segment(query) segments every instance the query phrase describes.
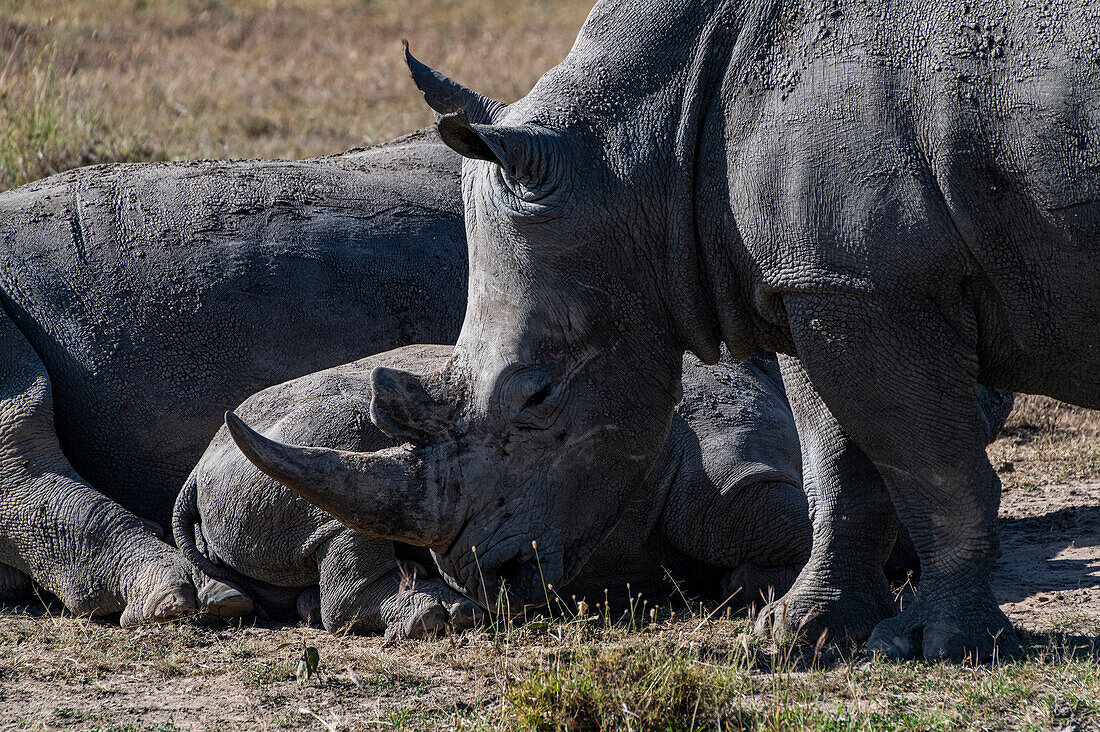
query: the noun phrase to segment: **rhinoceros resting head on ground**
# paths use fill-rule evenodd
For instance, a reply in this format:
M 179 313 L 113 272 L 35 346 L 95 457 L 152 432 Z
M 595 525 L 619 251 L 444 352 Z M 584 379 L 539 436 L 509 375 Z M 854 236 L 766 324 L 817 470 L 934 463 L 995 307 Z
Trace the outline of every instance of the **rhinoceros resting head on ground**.
M 191 475 L 176 505 L 175 529 L 178 543 L 208 574 L 223 576 L 226 567 L 244 575 L 243 584 L 278 596 L 320 583 L 321 615 L 329 630 L 355 626 L 368 629 L 402 622 L 398 635 L 436 629 L 453 612 L 454 598 L 428 581 L 415 591 L 402 590 L 392 542 L 352 533 L 245 462 L 246 455 L 274 477 L 315 501 L 335 501 L 335 513 L 348 525 L 444 551 L 436 520 L 428 520 L 416 498 L 424 493 L 423 476 L 400 460 L 379 471 L 380 461 L 415 452 L 397 445 L 370 424 L 371 371 L 384 366 L 422 375 L 440 369 L 454 350 L 447 346 L 409 346 L 288 382 L 260 392 L 227 417 L 228 429 L 245 454 L 235 449 L 223 429 Z M 740 606 L 759 603 L 772 590 L 784 592 L 809 554 L 811 542 L 808 508 L 802 489 L 797 435 L 774 358 L 763 354 L 742 362 L 726 358 L 710 367 L 691 357 L 684 359 L 683 398 L 662 453 L 613 531 L 570 584 L 554 586 L 563 596 L 616 605 L 628 586 L 659 603 L 678 592 Z M 195 552 L 192 525 L 198 520 L 212 563 Z M 355 477 L 333 486 L 328 478 L 357 462 Z M 470 594 L 492 607 L 495 583 L 484 593 Z M 289 450 L 273 440 L 317 446 Z M 280 604 L 253 593 L 264 610 Z M 401 543 L 397 553 L 408 557 L 408 547 Z M 362 451 L 383 451 L 367 457 Z
M 327 507 L 347 526 L 440 550 L 436 521 L 417 511 L 423 473 L 405 470 L 410 451 L 370 425 L 371 377 L 375 368 L 396 368 L 421 376 L 441 369 L 453 353 L 452 346 L 404 347 L 273 386 L 247 399 L 228 419 L 187 481 L 176 504 L 174 528 L 179 546 L 207 574 L 243 584 L 267 614 L 286 614 L 296 607 L 303 619 L 319 619 L 328 630 L 367 630 L 385 627 L 389 636 L 413 636 L 470 623 L 472 609 L 433 581 L 432 564 L 407 544 L 351 532 L 298 496 Z M 806 497 L 803 492 L 798 437 L 775 358 L 762 353 L 740 362 L 725 356 L 710 366 L 691 356 L 683 358 L 683 396 L 661 453 L 616 525 L 575 578 L 554 590 L 561 596 L 625 607 L 623 588 L 660 603 L 687 595 L 740 607 L 761 605 L 764 599 L 786 591 L 811 551 L 812 537 Z M 895 583 L 917 578 L 920 568 L 907 540 L 900 540 L 885 570 Z M 982 392 L 983 424 L 991 440 L 1007 417 L 1012 395 Z M 395 557 L 420 561 L 417 585 L 405 582 Z M 473 596 L 490 607 L 497 599 L 494 586 Z
M 173 531 L 178 545 L 199 570 L 242 586 L 261 612 L 272 618 L 296 614 L 308 622 L 319 621 L 329 632 L 385 632 L 388 638 L 417 637 L 449 627 L 460 629 L 474 622 L 474 605 L 430 578 L 431 560 L 426 551 L 355 533 L 256 469 L 237 448 L 224 426 L 216 435 L 187 480 L 174 506 Z M 370 371 L 379 364 L 419 372 L 435 369 L 451 355 L 449 346 L 409 346 L 328 369 L 267 388 L 237 406 L 234 413 L 270 438 L 346 451 L 373 451 L 393 446 L 393 441 L 375 428 L 369 420 Z M 400 489 L 379 481 L 377 493 Z

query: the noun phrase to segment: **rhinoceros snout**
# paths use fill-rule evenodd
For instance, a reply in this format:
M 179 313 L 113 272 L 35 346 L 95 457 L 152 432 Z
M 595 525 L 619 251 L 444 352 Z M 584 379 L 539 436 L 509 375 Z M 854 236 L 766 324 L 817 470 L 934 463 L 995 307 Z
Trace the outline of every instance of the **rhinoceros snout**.
M 451 559 L 439 557 L 436 562 L 449 581 L 467 597 L 489 610 L 504 613 L 520 614 L 524 609 L 544 606 L 554 598 L 554 587 L 562 581 L 560 552 L 552 549 L 539 550 L 535 543 L 525 537 L 514 537 L 495 546 L 480 556 L 477 550 L 473 549 L 463 556 Z

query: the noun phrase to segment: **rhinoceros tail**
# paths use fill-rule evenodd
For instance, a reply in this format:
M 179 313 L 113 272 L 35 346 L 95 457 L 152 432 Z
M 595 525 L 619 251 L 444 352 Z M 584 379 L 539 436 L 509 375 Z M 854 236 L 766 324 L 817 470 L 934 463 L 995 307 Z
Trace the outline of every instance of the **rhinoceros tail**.
M 209 577 L 236 583 L 247 587 L 250 580 L 233 569 L 212 560 L 198 548 L 196 537 L 196 527 L 201 524 L 201 515 L 198 508 L 197 500 L 198 488 L 196 476 L 194 470 L 188 477 L 174 504 L 172 523 L 172 532 L 178 548 L 193 565 Z

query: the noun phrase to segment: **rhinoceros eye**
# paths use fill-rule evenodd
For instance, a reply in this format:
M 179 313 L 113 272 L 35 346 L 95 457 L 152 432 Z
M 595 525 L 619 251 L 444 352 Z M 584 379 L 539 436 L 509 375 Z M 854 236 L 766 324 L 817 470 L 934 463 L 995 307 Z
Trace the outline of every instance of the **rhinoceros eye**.
M 519 426 L 531 428 L 542 428 L 553 413 L 556 405 L 557 381 L 544 371 L 528 369 L 512 373 L 502 385 L 499 397 L 499 402 L 502 413 L 506 418 Z
M 552 385 L 548 383 L 529 397 L 522 407 L 520 412 L 526 411 L 538 406 L 543 403 L 552 391 Z

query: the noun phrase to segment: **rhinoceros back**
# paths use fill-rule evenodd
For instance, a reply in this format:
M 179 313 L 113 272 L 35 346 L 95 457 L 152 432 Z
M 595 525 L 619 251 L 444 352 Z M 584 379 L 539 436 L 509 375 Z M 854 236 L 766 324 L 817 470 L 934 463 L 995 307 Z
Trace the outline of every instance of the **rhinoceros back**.
M 69 460 L 88 481 L 138 514 L 166 522 L 175 493 L 219 425 L 223 411 L 271 384 L 411 342 L 453 343 L 461 324 L 465 298 L 466 256 L 457 158 L 430 133 L 419 133 L 377 148 L 306 161 L 232 161 L 100 166 L 59 175 L 0 195 L 0 285 L 4 306 L 44 361 L 52 379 L 58 433 Z

